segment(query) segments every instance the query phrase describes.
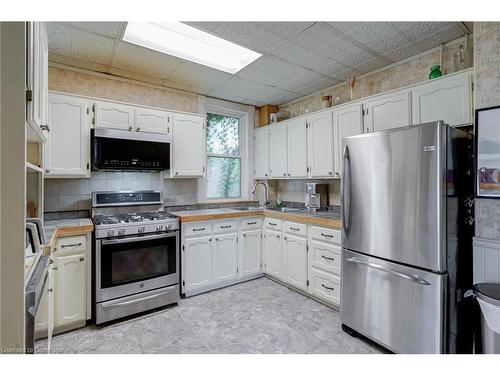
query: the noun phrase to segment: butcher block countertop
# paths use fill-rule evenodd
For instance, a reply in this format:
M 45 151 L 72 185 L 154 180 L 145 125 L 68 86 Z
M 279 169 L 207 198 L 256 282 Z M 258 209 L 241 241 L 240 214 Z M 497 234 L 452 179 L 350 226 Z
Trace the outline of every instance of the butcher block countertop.
M 191 222 L 213 220 L 219 219 L 236 218 L 261 216 L 315 225 L 341 230 L 341 221 L 339 213 L 321 211 L 315 213 L 303 210 L 299 211 L 292 211 L 284 212 L 271 209 L 240 211 L 233 208 L 219 208 L 217 209 L 203 209 L 197 210 L 171 211 L 170 213 L 178 217 L 181 222 Z
M 54 246 L 57 238 L 63 236 L 77 235 L 89 233 L 94 230 L 94 226 L 90 218 L 82 218 L 78 219 L 68 219 L 46 220 L 44 223 L 44 228 L 46 244 L 46 251 L 50 251 Z

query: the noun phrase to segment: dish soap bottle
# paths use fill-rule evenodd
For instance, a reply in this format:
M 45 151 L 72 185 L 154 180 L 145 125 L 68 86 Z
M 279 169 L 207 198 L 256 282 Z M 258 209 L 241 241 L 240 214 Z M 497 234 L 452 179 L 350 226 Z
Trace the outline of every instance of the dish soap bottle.
M 278 196 L 276 202 L 276 208 L 281 209 L 283 205 L 282 202 L 282 201 L 279 195 Z
M 431 70 L 429 75 L 429 79 L 432 79 L 437 78 L 442 76 L 442 73 L 440 69 L 440 65 L 438 64 L 431 66 Z

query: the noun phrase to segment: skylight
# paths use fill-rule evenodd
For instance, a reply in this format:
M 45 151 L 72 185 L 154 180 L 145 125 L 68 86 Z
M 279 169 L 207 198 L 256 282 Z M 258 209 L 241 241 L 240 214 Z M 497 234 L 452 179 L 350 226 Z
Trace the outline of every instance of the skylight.
M 185 24 L 180 22 L 166 22 L 162 23 L 138 22 L 128 22 L 124 35 L 123 40 L 132 43 L 167 54 L 233 74 L 237 72 L 261 56 L 261 54 L 248 49 Z

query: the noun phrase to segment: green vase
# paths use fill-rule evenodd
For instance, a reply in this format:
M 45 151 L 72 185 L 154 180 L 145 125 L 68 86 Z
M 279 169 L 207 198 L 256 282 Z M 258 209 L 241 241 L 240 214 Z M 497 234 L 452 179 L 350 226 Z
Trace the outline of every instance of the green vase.
M 442 73 L 440 69 L 440 65 L 438 64 L 431 66 L 430 70 L 429 79 L 432 79 L 437 78 L 442 76 Z

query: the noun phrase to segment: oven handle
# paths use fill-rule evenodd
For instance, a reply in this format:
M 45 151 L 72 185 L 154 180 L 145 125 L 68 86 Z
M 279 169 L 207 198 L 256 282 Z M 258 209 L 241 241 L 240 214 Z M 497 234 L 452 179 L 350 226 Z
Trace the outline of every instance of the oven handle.
M 103 303 L 100 305 L 104 308 L 108 308 L 124 306 L 136 303 L 145 301 L 159 297 L 166 294 L 170 293 L 172 291 L 162 291 L 164 292 L 157 293 L 153 295 L 147 296 L 144 297 L 131 300 L 122 302 L 109 302 Z
M 177 231 L 173 231 L 171 232 L 165 233 L 157 235 L 137 236 L 126 238 L 121 238 L 109 240 L 105 239 L 106 240 L 102 240 L 101 244 L 104 245 L 116 244 L 125 243 L 137 242 L 141 241 L 157 239 L 164 238 L 173 237 L 177 236 Z

